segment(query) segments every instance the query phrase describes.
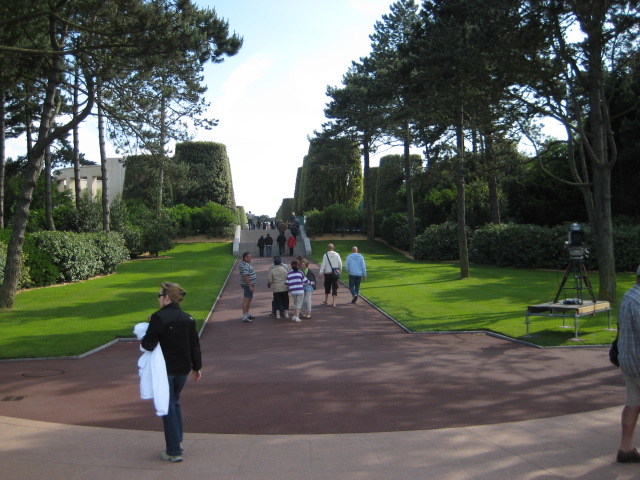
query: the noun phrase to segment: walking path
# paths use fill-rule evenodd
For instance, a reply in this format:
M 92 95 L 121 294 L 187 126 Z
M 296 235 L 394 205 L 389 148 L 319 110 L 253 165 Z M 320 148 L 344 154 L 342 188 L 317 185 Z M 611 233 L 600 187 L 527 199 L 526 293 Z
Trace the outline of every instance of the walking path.
M 154 416 L 152 403 L 138 399 L 136 362 L 139 355 L 137 342 L 121 342 L 83 359 L 0 362 L 0 471 L 6 479 L 211 479 L 215 480 L 458 479 L 639 479 L 640 465 L 618 465 L 614 459 L 619 437 L 619 413 L 625 392 L 619 372 L 608 364 L 607 351 L 597 348 L 563 349 L 536 349 L 482 335 L 408 335 L 363 300 L 354 305 L 345 287 L 340 290 L 337 309 L 322 305 L 323 292 L 315 292 L 313 318 L 298 324 L 269 316 L 271 296 L 265 285 L 270 258 L 253 260 L 259 280 L 251 311 L 257 318 L 252 324 L 241 323 L 241 293 L 235 268 L 204 329 L 201 339 L 204 355 L 203 380 L 186 386 L 182 401 L 185 420 L 185 461 L 177 465 L 161 461 L 157 455 L 164 445 L 160 419 Z

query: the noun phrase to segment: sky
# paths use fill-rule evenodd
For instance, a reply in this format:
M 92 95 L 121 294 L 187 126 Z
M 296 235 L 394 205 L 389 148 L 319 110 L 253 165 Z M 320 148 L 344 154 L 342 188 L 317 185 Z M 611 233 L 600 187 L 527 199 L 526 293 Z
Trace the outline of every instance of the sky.
M 284 198 L 293 198 L 297 171 L 309 149 L 308 138 L 325 123 L 324 109 L 329 99 L 326 95 L 327 86 L 341 86 L 343 76 L 353 62 L 371 53 L 370 35 L 374 32 L 374 23 L 390 12 L 391 0 L 193 0 L 198 6 L 215 9 L 218 16 L 228 21 L 230 30 L 243 37 L 244 43 L 239 53 L 217 64 L 206 64 L 204 71 L 204 82 L 208 88 L 205 98 L 211 104 L 206 117 L 219 119 L 219 125 L 211 130 L 199 130 L 193 140 L 218 142 L 226 146 L 231 168 L 236 204 L 258 215 L 275 216 Z M 81 126 L 80 147 L 88 159 L 98 163 L 99 157 L 96 122 L 90 119 Z M 390 153 L 401 153 L 401 149 L 380 148 L 371 158 L 371 167 L 377 166 L 381 157 Z M 13 143 L 7 146 L 7 157 L 23 154 L 24 145 Z M 107 156 L 121 156 L 112 146 L 107 145 Z
M 211 102 L 210 112 L 212 117 L 219 119 L 219 125 L 210 131 L 201 131 L 195 140 L 213 141 L 225 144 L 230 161 L 237 205 L 256 214 L 274 216 L 284 198 L 293 197 L 297 171 L 308 151 L 308 138 L 325 123 L 324 109 L 329 99 L 326 95 L 327 86 L 339 86 L 352 61 L 368 55 L 372 49 L 369 35 L 374 33 L 374 23 L 390 10 L 391 0 L 221 0 L 195 0 L 199 6 L 214 8 L 217 14 L 229 22 L 230 29 L 245 38 L 243 47 L 236 56 L 228 58 L 221 64 L 208 65 L 205 70 L 205 82 L 208 86 L 207 100 Z M 378 157 L 372 159 L 372 167 L 377 165 Z

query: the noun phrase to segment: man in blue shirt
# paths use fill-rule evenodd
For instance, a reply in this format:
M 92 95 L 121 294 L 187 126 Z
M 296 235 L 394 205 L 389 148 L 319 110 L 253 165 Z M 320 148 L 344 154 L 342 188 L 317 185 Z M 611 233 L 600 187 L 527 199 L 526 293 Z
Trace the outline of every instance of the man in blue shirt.
M 358 251 L 358 247 L 354 246 L 352 248 L 352 253 L 347 256 L 346 262 L 345 266 L 349 274 L 349 288 L 353 298 L 351 303 L 356 303 L 360 292 L 360 287 L 362 279 L 367 277 L 366 266 L 364 258 Z

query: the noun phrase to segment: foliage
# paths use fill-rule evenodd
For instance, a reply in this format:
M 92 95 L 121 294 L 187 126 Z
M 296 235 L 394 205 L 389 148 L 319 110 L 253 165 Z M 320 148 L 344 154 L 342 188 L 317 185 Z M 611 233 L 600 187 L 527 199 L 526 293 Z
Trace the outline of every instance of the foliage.
M 59 270 L 57 282 L 75 282 L 87 279 L 102 273 L 104 267 L 101 261 L 102 252 L 100 252 L 92 234 L 78 234 L 67 232 L 51 232 L 43 231 L 32 234 L 37 247 L 48 255 Z
M 323 211 L 313 210 L 305 213 L 305 229 L 308 235 L 312 236 L 324 233 L 337 233 L 341 234 L 352 233 L 362 233 L 366 231 L 366 220 L 364 211 L 360 209 L 355 209 L 345 205 L 336 204 L 326 207 Z
M 617 272 L 635 272 L 640 262 L 640 225 L 614 225 L 613 238 Z
M 164 208 L 158 213 L 152 210 L 147 210 L 143 212 L 142 216 L 136 219 L 134 225 L 138 226 L 141 230 L 141 250 L 152 255 L 158 256 L 160 252 L 169 250 L 174 247 L 173 239 L 176 235 L 177 227 L 169 212 Z
M 141 202 L 149 208 L 154 208 L 157 204 L 156 200 L 158 192 L 159 173 L 159 159 L 149 155 L 132 155 L 125 158 L 125 174 L 122 197 L 128 203 L 131 201 Z M 165 177 L 165 185 L 166 187 L 169 179 Z
M 507 171 L 502 180 L 502 189 L 504 198 L 507 205 L 505 217 L 515 223 L 551 226 L 572 221 L 587 222 L 587 214 L 582 196 L 579 189 L 563 183 L 556 178 L 568 178 L 570 174 L 568 165 L 566 146 L 548 143 L 546 148 L 537 162 L 531 162 L 524 165 L 515 171 Z M 553 177 L 543 171 L 541 165 L 555 176 Z
M 475 230 L 471 236 L 470 243 L 470 257 L 473 262 L 490 265 L 505 266 L 520 268 L 551 268 L 560 269 L 566 267 L 568 257 L 563 245 L 568 233 L 568 226 L 559 226 L 552 228 L 533 225 L 525 225 L 509 224 L 495 225 L 489 224 Z
M 343 204 L 354 208 L 358 206 L 362 200 L 362 169 L 358 144 L 352 140 L 342 137 L 332 138 L 326 134 L 322 134 L 310 140 L 309 151 L 303 162 L 301 177 L 300 197 L 298 204 L 302 214 L 314 208 L 321 209 L 333 204 Z
M 406 209 L 406 198 L 404 198 L 404 160 L 402 156 L 398 155 L 388 155 L 381 158 L 378 169 L 379 169 L 376 186 L 376 210 L 384 210 L 392 213 Z M 419 155 L 412 155 L 412 162 L 421 164 L 421 159 Z
M 416 237 L 414 249 L 411 253 L 416 260 L 435 261 L 447 261 L 456 260 L 460 257 L 457 242 L 457 225 L 452 222 L 445 222 L 445 223 L 428 227 L 423 233 Z
M 192 235 L 205 234 L 216 237 L 229 237 L 233 236 L 233 231 L 236 224 L 236 215 L 228 208 L 212 202 L 210 202 L 203 206 L 191 208 L 181 203 L 167 211 L 176 225 L 177 229 L 176 234 L 183 237 Z
M 212 142 L 183 142 L 176 145 L 174 160 L 179 164 L 184 164 L 187 168 L 187 176 L 188 182 L 186 188 L 176 193 L 175 198 L 176 203 L 183 203 L 192 207 L 200 207 L 212 202 L 228 208 L 235 208 L 230 166 L 225 145 Z
M 123 235 L 117 232 L 103 233 L 96 233 L 91 236 L 97 248 L 99 255 L 99 259 L 101 266 L 100 274 L 109 274 L 115 272 L 119 265 L 130 258 L 130 253 L 125 244 L 125 240 Z
M 201 224 L 201 229 L 208 235 L 214 237 L 233 237 L 235 224 L 235 217 L 233 212 L 228 207 L 212 202 L 210 202 L 199 209 L 199 215 L 194 223 Z
M 281 220 L 288 221 L 290 218 L 292 213 L 294 212 L 293 208 L 294 198 L 284 198 L 279 209 L 276 214 L 276 221 Z
M 90 197 L 88 190 L 84 190 L 81 195 L 80 203 L 77 208 L 73 206 L 65 206 L 54 209 L 53 213 L 54 221 L 57 230 L 75 232 L 79 233 L 84 232 L 98 232 L 102 230 L 102 207 L 100 202 Z
M 380 233 L 382 238 L 390 245 L 404 251 L 410 251 L 408 218 L 406 214 L 402 213 L 395 213 L 384 218 L 380 227 Z
M 243 206 L 237 206 L 235 212 L 235 217 L 236 225 L 244 226 L 248 223 L 248 219 L 245 210 Z

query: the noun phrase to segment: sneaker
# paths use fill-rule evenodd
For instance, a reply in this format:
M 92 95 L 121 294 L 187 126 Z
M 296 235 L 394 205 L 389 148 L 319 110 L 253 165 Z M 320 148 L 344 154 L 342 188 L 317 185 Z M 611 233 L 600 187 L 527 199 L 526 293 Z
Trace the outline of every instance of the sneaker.
M 620 463 L 640 463 L 640 453 L 634 448 L 633 450 L 626 452 L 622 450 L 618 450 L 616 460 Z
M 252 315 L 248 315 L 248 317 L 247 318 L 251 321 L 255 319 L 256 317 Z
M 353 304 L 355 304 L 357 302 L 358 298 L 357 294 L 356 296 L 353 296 L 353 298 L 351 302 Z
M 161 459 L 166 460 L 172 462 L 179 462 L 183 461 L 183 457 L 180 455 L 175 455 L 175 456 L 166 454 L 166 451 L 162 451 L 160 455 Z
M 276 315 L 276 319 L 280 319 L 281 317 L 280 312 L 277 312 Z
M 242 322 L 246 323 L 250 323 L 253 321 L 248 317 L 243 317 Z
M 301 322 L 301 319 L 299 317 L 293 316 L 292 319 L 292 321 L 297 323 Z
M 289 316 L 288 312 L 286 312 L 282 315 L 284 315 L 284 318 L 289 318 Z

